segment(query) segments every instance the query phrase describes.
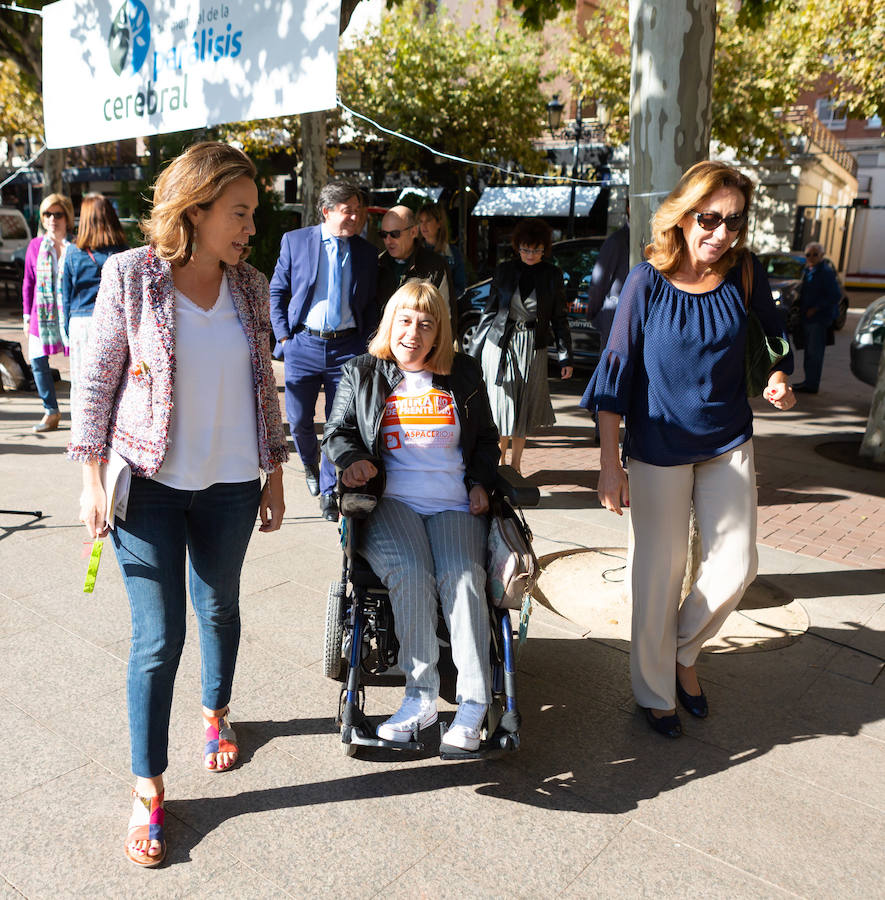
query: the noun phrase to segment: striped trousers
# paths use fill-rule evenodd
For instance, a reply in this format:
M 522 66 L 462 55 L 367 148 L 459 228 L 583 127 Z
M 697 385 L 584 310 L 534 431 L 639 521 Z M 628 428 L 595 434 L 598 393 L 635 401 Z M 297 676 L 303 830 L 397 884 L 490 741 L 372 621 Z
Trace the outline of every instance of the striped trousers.
M 453 660 L 457 669 L 457 702 L 470 701 L 483 704 L 490 703 L 490 634 L 488 608 L 485 594 L 488 523 L 486 516 L 474 516 L 468 512 L 446 511 L 431 515 L 421 515 L 400 501 L 384 496 L 367 522 L 360 551 L 389 591 L 400 648 L 399 664 L 406 677 L 406 695 L 435 700 L 439 693 L 437 618 L 437 596 L 450 633 Z

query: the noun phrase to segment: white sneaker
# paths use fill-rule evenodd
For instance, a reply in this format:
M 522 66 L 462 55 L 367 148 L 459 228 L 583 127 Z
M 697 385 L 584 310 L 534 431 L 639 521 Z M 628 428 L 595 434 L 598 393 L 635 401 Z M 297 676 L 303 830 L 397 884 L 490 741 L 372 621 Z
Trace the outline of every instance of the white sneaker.
M 429 700 L 420 697 L 406 696 L 397 712 L 387 720 L 378 726 L 376 732 L 378 737 L 383 740 L 405 743 L 411 740 L 413 732 L 419 731 L 437 722 L 437 712 L 435 700 Z
M 476 751 L 480 744 L 480 734 L 487 710 L 487 705 L 464 700 L 459 706 L 451 726 L 446 730 L 441 744 L 469 751 Z

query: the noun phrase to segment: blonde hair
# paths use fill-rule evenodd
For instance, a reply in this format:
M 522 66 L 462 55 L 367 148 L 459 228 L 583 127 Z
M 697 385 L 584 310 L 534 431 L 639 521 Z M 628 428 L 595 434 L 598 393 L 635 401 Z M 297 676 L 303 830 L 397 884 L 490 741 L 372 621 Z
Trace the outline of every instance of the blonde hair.
M 645 257 L 656 269 L 666 276 L 674 274 L 682 265 L 686 251 L 685 239 L 680 224 L 686 215 L 698 211 L 703 211 L 703 203 L 714 193 L 723 188 L 737 189 L 744 197 L 744 214 L 748 214 L 754 188 L 752 181 L 736 169 L 718 161 L 701 161 L 686 171 L 676 186 L 657 209 L 652 221 L 652 241 L 645 247 Z M 736 241 L 710 269 L 722 276 L 737 263 L 746 242 L 749 219 L 747 218 L 737 235 Z
M 255 178 L 257 173 L 254 164 L 242 151 L 221 142 L 206 142 L 193 144 L 186 152 L 175 158 L 159 176 L 154 186 L 153 205 L 149 216 L 140 223 L 140 227 L 159 257 L 178 265 L 185 265 L 193 254 L 194 227 L 187 214 L 189 207 L 197 206 L 207 210 L 231 183 L 242 177 Z M 249 251 L 245 249 L 240 259 L 245 259 Z
M 66 195 L 59 193 L 52 193 L 42 199 L 39 207 L 40 225 L 41 231 L 44 231 L 42 224 L 42 219 L 44 214 L 51 206 L 56 205 L 61 206 L 65 214 L 67 222 L 67 232 L 73 231 L 75 221 L 73 205 L 71 199 Z
M 437 374 L 446 375 L 450 373 L 454 356 L 453 340 L 448 307 L 440 292 L 431 282 L 417 280 L 408 282 L 399 288 L 386 303 L 378 330 L 368 345 L 368 352 L 378 358 L 396 362 L 390 343 L 392 327 L 397 312 L 404 308 L 431 315 L 436 324 L 437 330 L 434 344 L 428 357 L 425 361 L 425 369 Z

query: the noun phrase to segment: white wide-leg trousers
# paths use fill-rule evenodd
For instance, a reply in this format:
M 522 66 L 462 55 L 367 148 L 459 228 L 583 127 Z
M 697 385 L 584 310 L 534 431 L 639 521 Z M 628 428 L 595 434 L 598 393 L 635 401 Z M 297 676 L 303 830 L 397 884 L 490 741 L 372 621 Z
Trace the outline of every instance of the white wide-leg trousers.
M 631 675 L 634 696 L 640 706 L 663 710 L 675 708 L 675 664 L 693 666 L 704 642 L 714 635 L 738 603 L 757 572 L 756 528 L 757 504 L 752 440 L 713 459 L 686 465 L 661 467 L 629 460 L 630 516 L 632 536 L 628 558 L 632 600 Z M 693 501 L 700 536 L 701 558 L 697 577 L 681 606 L 680 595 L 687 562 L 690 509 Z

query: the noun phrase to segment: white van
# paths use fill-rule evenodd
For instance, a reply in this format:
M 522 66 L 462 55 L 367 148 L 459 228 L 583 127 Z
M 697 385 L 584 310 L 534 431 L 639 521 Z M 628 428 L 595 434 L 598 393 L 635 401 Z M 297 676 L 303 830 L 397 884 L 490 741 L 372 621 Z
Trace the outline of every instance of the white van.
M 25 253 L 28 244 L 32 236 L 27 221 L 21 212 L 15 207 L 0 206 L 0 277 L 21 279 L 23 277 Z

